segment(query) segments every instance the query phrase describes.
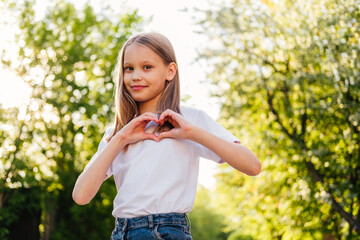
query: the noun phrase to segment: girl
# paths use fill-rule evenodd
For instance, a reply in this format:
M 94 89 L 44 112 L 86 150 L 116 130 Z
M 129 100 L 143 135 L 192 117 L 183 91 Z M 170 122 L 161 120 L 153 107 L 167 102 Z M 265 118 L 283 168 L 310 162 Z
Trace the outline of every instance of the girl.
M 113 175 L 118 192 L 114 200 L 113 215 L 116 219 L 116 225 L 110 239 L 192 239 L 190 233 L 190 222 L 186 215 L 192 208 L 195 197 L 200 156 L 218 162 L 226 162 L 236 169 L 248 175 L 259 175 L 261 165 L 256 156 L 235 137 L 202 111 L 190 108 L 180 107 L 179 75 L 174 50 L 168 39 L 159 33 L 144 33 L 129 39 L 124 45 L 120 53 L 114 77 L 116 81 L 116 94 L 115 98 L 116 112 L 114 127 L 107 129 L 97 151 L 78 178 L 73 191 L 73 200 L 80 205 L 87 204 L 95 196 L 103 181 Z

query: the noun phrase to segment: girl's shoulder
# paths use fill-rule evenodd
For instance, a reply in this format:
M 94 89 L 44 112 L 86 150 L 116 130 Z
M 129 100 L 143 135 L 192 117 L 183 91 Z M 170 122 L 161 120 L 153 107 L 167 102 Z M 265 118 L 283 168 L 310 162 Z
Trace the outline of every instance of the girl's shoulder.
M 181 113 L 184 116 L 189 116 L 198 115 L 202 110 L 197 109 L 192 107 L 184 107 L 182 106 L 180 107 Z
M 115 124 L 113 123 L 108 125 L 105 127 L 105 132 L 103 136 L 103 138 L 106 138 L 112 135 L 115 129 Z
M 207 117 L 208 115 L 202 110 L 191 107 L 181 107 L 180 109 L 182 114 L 184 118 L 193 121 L 197 121 L 199 119 L 203 118 L 204 116 Z

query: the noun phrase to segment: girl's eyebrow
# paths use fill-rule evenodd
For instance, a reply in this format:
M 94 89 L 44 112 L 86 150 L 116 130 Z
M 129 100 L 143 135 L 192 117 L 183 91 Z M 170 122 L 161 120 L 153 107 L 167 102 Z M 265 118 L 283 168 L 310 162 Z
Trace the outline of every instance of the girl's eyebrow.
M 140 65 L 149 64 L 153 64 L 153 61 L 147 60 L 140 62 Z M 124 66 L 127 65 L 131 65 L 131 63 L 129 62 L 124 62 L 123 66 L 124 64 Z

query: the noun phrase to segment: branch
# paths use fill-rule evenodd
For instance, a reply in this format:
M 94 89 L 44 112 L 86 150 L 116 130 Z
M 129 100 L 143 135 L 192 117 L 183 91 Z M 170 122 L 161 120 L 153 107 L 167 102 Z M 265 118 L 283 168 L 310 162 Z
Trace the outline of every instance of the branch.
M 280 119 L 278 112 L 275 109 L 273 105 L 273 96 L 267 88 L 267 93 L 268 101 L 267 101 L 271 112 L 275 115 L 276 119 L 276 123 L 277 121 L 281 127 L 281 129 L 291 138 L 289 139 L 296 140 L 294 134 L 291 134 L 285 127 Z
M 336 201 L 331 190 L 329 189 L 325 189 L 325 190 L 329 196 L 331 203 L 332 208 L 337 212 L 349 223 L 350 227 L 354 228 L 359 234 L 360 232 L 360 222 L 357 221 L 353 215 L 345 211 L 343 207 Z M 314 165 L 310 160 L 308 161 L 305 160 L 306 166 L 308 171 L 310 175 L 313 179 L 315 183 L 318 182 L 322 184 L 323 186 L 325 185 L 324 180 L 324 176 L 317 170 L 316 169 Z M 308 151 L 308 149 L 305 145 L 304 141 L 300 140 L 299 144 L 301 148 L 307 151 Z
M 287 61 L 283 63 L 286 67 L 286 71 L 282 71 L 277 69 L 275 65 L 273 63 L 266 59 L 262 58 L 262 61 L 264 65 L 269 65 L 274 71 L 275 72 L 284 75 L 285 79 L 283 82 L 283 87 L 280 89 L 283 93 L 285 97 L 285 103 L 289 106 L 291 106 L 289 95 L 288 93 L 289 91 L 288 85 L 286 83 L 286 77 L 290 71 L 290 57 L 288 57 Z M 296 134 L 296 129 L 292 122 L 290 120 L 290 123 L 289 123 L 292 129 L 294 129 L 294 137 Z
M 339 203 L 335 199 L 332 192 L 328 189 L 325 191 L 329 194 L 332 208 L 342 216 L 350 225 L 352 227 L 360 234 L 360 223 L 356 220 L 352 214 L 347 213 Z M 297 142 L 303 150 L 308 150 L 305 144 L 304 140 L 295 135 L 290 133 L 284 126 L 282 122 L 279 117 L 278 113 L 275 109 L 273 105 L 273 97 L 269 90 L 267 89 L 268 102 L 270 110 L 275 116 L 277 121 L 280 125 L 282 129 L 289 137 L 291 139 Z M 314 164 L 310 161 L 305 161 L 308 172 L 315 182 L 320 182 L 324 186 L 324 176 L 320 174 L 320 172 L 315 168 Z M 305 124 L 307 116 L 306 117 L 306 110 L 302 117 L 302 135 L 305 130 L 306 124 Z
M 306 128 L 307 126 L 306 122 L 308 118 L 307 113 L 307 109 L 306 94 L 306 90 L 305 92 L 303 84 L 303 79 L 299 79 L 301 80 L 300 85 L 302 93 L 303 91 L 304 100 L 303 98 L 304 104 L 304 111 L 305 112 L 301 113 L 301 123 L 300 140 L 304 145 L 305 147 L 305 140 L 303 138 L 306 132 Z
M 332 208 L 342 216 L 350 225 L 352 227 L 359 233 L 360 233 L 360 224 L 355 218 L 353 215 L 345 211 L 341 205 L 336 201 L 331 190 L 327 189 L 326 191 L 328 194 L 331 201 Z M 315 182 L 320 182 L 323 186 L 324 184 L 323 177 L 315 168 L 314 164 L 310 161 L 306 161 L 306 165 L 309 172 Z
M 282 75 L 286 75 L 288 73 L 283 71 L 282 71 L 276 68 L 276 66 L 268 60 L 263 58 L 262 59 L 263 64 L 268 65 L 275 71 L 273 72 L 284 74 Z M 281 63 L 286 65 L 286 67 L 288 67 L 287 64 L 283 63 Z
M 273 102 L 273 96 L 268 89 L 266 89 L 267 93 L 268 100 L 267 101 L 271 112 L 275 115 L 276 121 L 280 125 L 283 132 L 291 139 L 299 143 L 302 149 L 307 149 L 304 141 L 302 137 L 303 137 L 306 131 L 306 123 L 307 117 L 306 108 L 304 114 L 301 115 L 301 132 L 299 136 L 294 130 L 294 133 L 291 133 L 286 129 L 281 120 L 278 113 L 274 107 Z M 360 234 L 360 223 L 356 220 L 352 214 L 347 213 L 339 203 L 335 199 L 332 192 L 328 189 L 327 192 L 329 194 L 332 208 L 342 216 L 350 225 L 350 227 L 355 229 Z M 324 176 L 322 176 L 311 161 L 305 161 L 308 172 L 315 182 L 319 182 L 324 186 Z M 276 68 L 274 64 L 267 60 L 259 56 L 256 56 L 262 59 L 263 63 L 268 65 L 272 67 L 275 72 L 282 73 L 284 74 L 284 72 Z M 289 60 L 286 64 L 287 71 L 289 69 Z M 250 51 L 245 47 L 248 51 L 254 54 L 253 51 Z

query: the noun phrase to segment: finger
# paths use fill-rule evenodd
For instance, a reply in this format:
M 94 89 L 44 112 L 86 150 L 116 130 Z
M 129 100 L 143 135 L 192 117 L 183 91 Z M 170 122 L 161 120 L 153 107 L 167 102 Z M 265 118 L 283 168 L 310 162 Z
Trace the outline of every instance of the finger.
M 155 123 L 159 124 L 159 115 L 154 113 L 148 113 L 150 114 L 148 115 L 153 117 L 153 120 L 151 121 L 157 122 Z
M 144 133 L 144 141 L 146 139 L 150 139 L 156 141 L 158 141 L 158 138 L 155 134 L 151 133 Z
M 158 135 L 157 137 L 158 141 L 160 141 L 165 138 L 174 138 L 173 133 L 171 130 L 169 131 L 163 132 Z
M 171 118 L 167 116 L 168 117 L 163 118 L 165 119 L 159 120 L 159 124 L 163 125 L 166 121 L 167 122 L 171 123 L 172 119 L 173 118 Z
M 163 122 L 168 121 L 173 121 L 174 118 L 176 120 L 176 115 L 178 114 L 173 111 L 169 109 L 166 110 L 161 114 L 159 119 L 160 123 L 164 124 L 163 123 Z
M 147 123 L 151 121 L 153 121 L 157 123 L 159 122 L 159 121 L 156 115 L 144 114 L 145 115 L 140 115 L 142 116 L 137 117 L 138 121 L 146 122 Z
M 158 120 L 158 118 L 156 114 L 145 113 L 141 115 L 137 118 L 150 118 Z
M 176 119 L 172 118 L 168 118 L 167 121 L 175 127 L 179 125 Z
M 171 116 L 172 112 L 170 109 L 168 109 L 163 112 L 161 114 L 159 118 L 160 121 L 165 119 L 166 117 Z
M 175 127 L 178 127 L 179 125 L 179 120 L 180 120 L 178 116 L 176 115 L 178 114 L 173 114 L 175 115 L 165 117 L 164 119 L 160 121 L 160 124 L 164 124 L 164 122 L 168 121 L 169 123 Z
M 150 112 L 146 112 L 141 115 L 151 116 L 157 119 L 159 119 L 158 115 L 154 113 Z

